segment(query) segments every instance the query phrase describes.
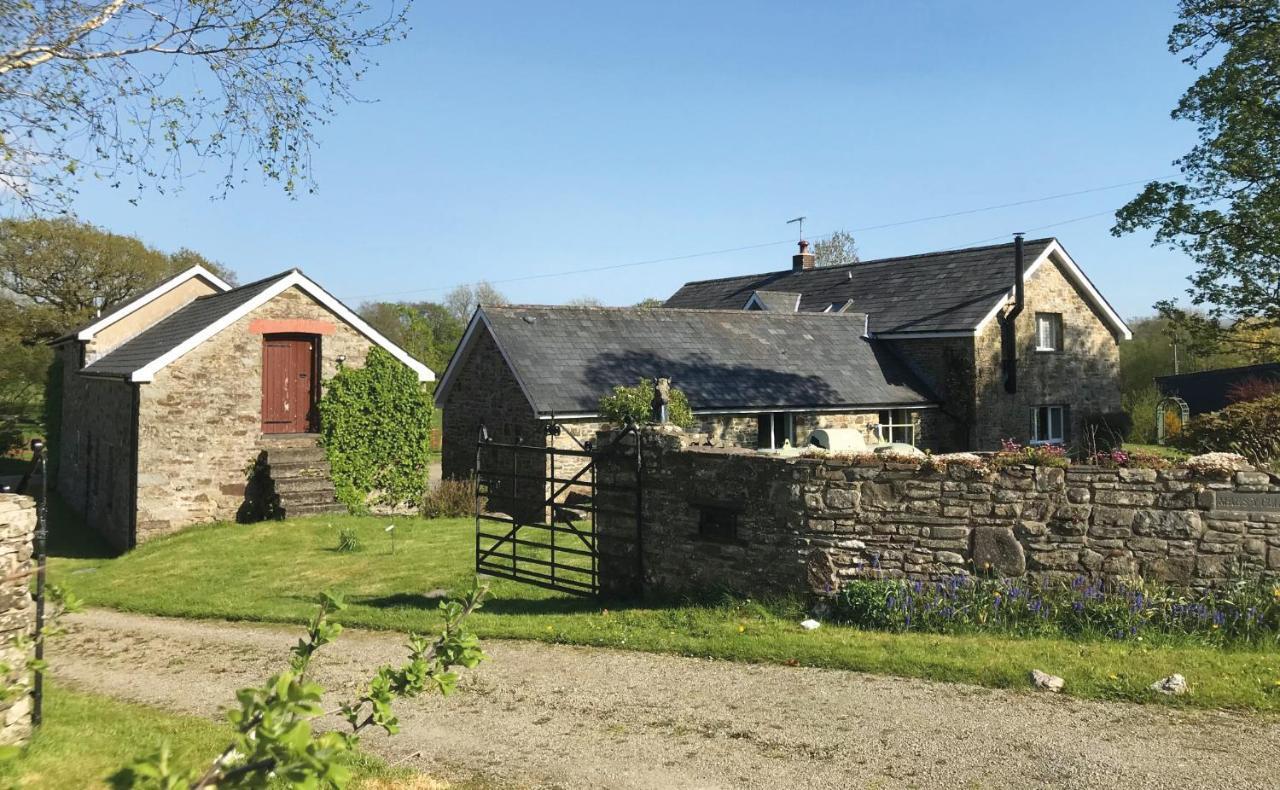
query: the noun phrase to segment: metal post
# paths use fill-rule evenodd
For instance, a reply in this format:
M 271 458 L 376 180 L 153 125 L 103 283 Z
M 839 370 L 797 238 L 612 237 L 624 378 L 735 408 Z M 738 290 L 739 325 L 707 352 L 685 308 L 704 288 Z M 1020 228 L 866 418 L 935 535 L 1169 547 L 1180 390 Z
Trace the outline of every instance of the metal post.
M 638 590 L 642 595 L 644 591 L 644 574 L 645 570 L 643 530 L 643 487 L 642 480 L 643 476 L 642 457 L 642 436 L 638 425 L 632 422 L 630 426 L 635 440 L 635 485 L 637 572 L 637 580 Z
M 34 639 L 35 643 L 35 660 L 42 663 L 44 652 L 43 632 L 44 624 L 47 538 L 48 530 L 48 500 L 47 457 L 43 440 L 35 439 L 31 444 L 34 453 L 39 455 L 41 478 L 41 495 L 37 510 L 37 527 L 35 532 L 34 549 L 37 568 L 35 596 L 36 614 Z M 32 726 L 39 727 L 42 721 L 43 683 L 43 672 L 38 668 L 34 674 L 33 689 Z
M 552 585 L 556 584 L 556 533 L 557 519 L 555 501 L 556 481 L 555 444 L 558 427 L 555 423 L 553 414 L 552 420 L 547 427 L 546 436 L 549 452 L 549 470 L 550 485 L 543 491 L 547 491 L 551 500 L 550 505 L 550 572 Z

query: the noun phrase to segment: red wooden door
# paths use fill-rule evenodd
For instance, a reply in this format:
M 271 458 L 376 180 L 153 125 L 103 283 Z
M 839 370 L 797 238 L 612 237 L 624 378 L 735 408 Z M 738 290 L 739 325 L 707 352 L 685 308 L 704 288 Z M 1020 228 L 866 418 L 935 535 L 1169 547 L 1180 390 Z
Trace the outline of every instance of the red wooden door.
M 315 408 L 318 395 L 317 342 L 315 336 L 301 335 L 266 335 L 264 339 L 262 389 L 262 433 L 302 433 L 316 431 Z

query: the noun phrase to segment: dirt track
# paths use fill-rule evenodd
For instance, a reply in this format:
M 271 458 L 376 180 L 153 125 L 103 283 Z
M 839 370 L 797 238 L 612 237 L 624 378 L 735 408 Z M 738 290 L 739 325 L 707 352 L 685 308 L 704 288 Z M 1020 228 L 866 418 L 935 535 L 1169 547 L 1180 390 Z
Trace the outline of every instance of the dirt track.
M 496 641 L 485 644 L 493 659 L 466 678 L 458 695 L 403 703 L 398 707 L 404 731 L 394 738 L 368 738 L 366 748 L 448 780 L 476 779 L 512 787 L 706 788 L 985 787 L 1280 787 L 1280 721 L 1274 718 L 1214 713 L 1189 713 L 1153 706 L 1101 703 L 817 669 L 748 665 L 606 650 Z M 300 629 L 165 619 L 95 610 L 72 618 L 76 630 L 50 648 L 57 679 L 80 688 L 205 716 L 232 700 L 234 689 L 256 683 L 282 667 Z M 398 634 L 349 631 L 317 658 L 317 679 L 343 698 L 379 664 L 403 655 Z

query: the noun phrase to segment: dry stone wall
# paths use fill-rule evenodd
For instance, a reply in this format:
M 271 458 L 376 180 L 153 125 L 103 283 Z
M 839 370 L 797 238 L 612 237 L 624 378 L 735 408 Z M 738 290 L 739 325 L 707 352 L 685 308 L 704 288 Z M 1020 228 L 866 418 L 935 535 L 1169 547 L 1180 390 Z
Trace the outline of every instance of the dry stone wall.
M 31 637 L 34 628 L 35 608 L 30 592 L 28 575 L 32 569 L 33 538 L 37 523 L 36 501 L 32 498 L 10 494 L 0 494 L 0 661 L 12 667 L 23 667 L 32 656 L 32 646 L 19 646 L 20 637 Z M 26 693 L 0 703 L 0 745 L 25 744 L 31 733 L 31 699 Z M 21 682 L 26 683 L 29 679 L 24 677 Z
M 1264 472 L 1246 470 L 1215 478 L 1188 470 L 1015 467 L 996 469 L 955 464 L 940 469 L 901 463 L 770 456 L 746 452 L 685 446 L 685 438 L 669 432 L 645 435 L 642 550 L 602 558 L 603 583 L 612 588 L 675 591 L 730 589 L 749 593 L 830 592 L 857 576 L 924 579 L 981 571 L 1006 576 L 1032 575 L 1050 579 L 1138 576 L 1195 588 L 1219 586 L 1239 577 L 1280 577 L 1280 480 Z M 599 524 L 607 546 L 611 534 L 634 534 L 635 524 L 605 518 Z

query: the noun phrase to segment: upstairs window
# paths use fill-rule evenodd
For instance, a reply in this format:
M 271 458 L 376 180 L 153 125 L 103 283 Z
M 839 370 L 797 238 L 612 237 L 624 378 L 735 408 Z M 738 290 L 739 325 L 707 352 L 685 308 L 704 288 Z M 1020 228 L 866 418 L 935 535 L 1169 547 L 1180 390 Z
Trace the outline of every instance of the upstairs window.
M 1046 352 L 1061 351 L 1063 347 L 1063 318 L 1061 313 L 1036 313 L 1036 351 Z
M 1054 405 L 1036 407 L 1031 410 L 1031 444 L 1062 444 L 1065 440 L 1065 407 Z
M 760 414 L 757 419 L 757 427 L 758 435 L 757 448 L 761 450 L 781 450 L 787 442 L 794 447 L 796 441 L 794 419 L 794 414 L 782 412 Z

